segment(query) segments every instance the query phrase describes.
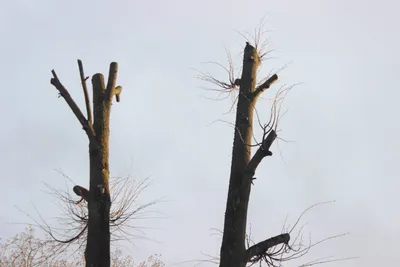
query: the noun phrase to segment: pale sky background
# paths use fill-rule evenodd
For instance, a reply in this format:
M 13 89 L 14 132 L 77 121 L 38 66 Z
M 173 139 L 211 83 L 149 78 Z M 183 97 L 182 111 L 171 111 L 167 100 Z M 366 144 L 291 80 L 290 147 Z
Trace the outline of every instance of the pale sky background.
M 202 98 L 217 96 L 198 87 L 206 85 L 198 80 L 192 68 L 211 72 L 221 79 L 227 78 L 221 70 L 201 62 L 213 60 L 225 64 L 224 44 L 231 50 L 236 66 L 240 67 L 245 40 L 236 31 L 252 31 L 267 14 L 266 28 L 272 30 L 263 37 L 271 39 L 274 59 L 265 62 L 259 77 L 292 62 L 280 75 L 280 79 L 259 103 L 258 108 L 264 121 L 268 119 L 269 99 L 284 84 L 304 83 L 288 95 L 285 106 L 288 110 L 281 123 L 281 137 L 295 142 L 287 143 L 280 141 L 271 148 L 275 155 L 263 161 L 256 175 L 257 179 L 252 191 L 249 215 L 254 240 L 259 241 L 280 233 L 287 214 L 291 224 L 306 207 L 321 201 L 336 200 L 336 203 L 318 207 L 306 215 L 302 222 L 309 223 L 304 235 L 311 232 L 313 241 L 337 234 L 351 232 L 348 236 L 325 243 L 310 252 L 309 256 L 286 266 L 296 266 L 306 261 L 332 255 L 339 257 L 360 256 L 359 260 L 329 264 L 329 266 L 394 266 L 399 262 L 398 241 L 400 234 L 400 183 L 399 179 L 400 129 L 395 114 L 400 114 L 398 80 L 400 69 L 399 4 L 395 1 L 323 0 L 283 1 L 250 0 L 154 1 L 24 1 L 2 1 L 0 12 L 2 105 L 1 109 L 3 129 L 0 135 L 3 198 L 1 202 L 0 237 L 8 237 L 22 230 L 23 226 L 5 222 L 30 222 L 15 206 L 34 215 L 33 202 L 45 217 L 57 216 L 57 210 L 49 196 L 42 193 L 44 181 L 61 190 L 65 181 L 54 169 L 60 169 L 77 183 L 86 186 L 88 182 L 88 148 L 85 133 L 63 99 L 57 97 L 57 91 L 49 82 L 53 68 L 83 111 L 83 99 L 76 59 L 82 58 L 87 76 L 99 72 L 107 74 L 110 62 L 117 61 L 120 69 L 118 83 L 124 86 L 120 104 L 113 104 L 111 130 L 111 175 L 131 175 L 141 179 L 151 175 L 154 183 L 140 198 L 141 203 L 162 197 L 170 201 L 154 207 L 166 217 L 137 223 L 154 228 L 147 231 L 148 237 L 157 241 L 138 240 L 127 250 L 139 261 L 154 253 L 161 253 L 168 266 L 184 260 L 203 259 L 202 252 L 218 256 L 221 238 L 212 235 L 211 228 L 222 229 L 229 175 L 233 130 L 225 123 L 209 124 L 218 119 L 234 122 L 234 113 L 224 114 L 230 107 L 230 100 L 212 101 Z M 192 262 L 180 266 L 193 266 Z

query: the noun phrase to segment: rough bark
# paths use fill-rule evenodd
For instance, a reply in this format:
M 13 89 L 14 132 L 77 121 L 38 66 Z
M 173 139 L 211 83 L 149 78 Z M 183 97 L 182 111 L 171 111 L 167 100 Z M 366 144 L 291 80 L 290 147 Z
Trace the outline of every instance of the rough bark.
M 253 120 L 254 108 L 259 95 L 273 83 L 278 77 L 274 75 L 259 87 L 256 86 L 257 70 L 260 64 L 260 59 L 257 50 L 247 42 L 244 52 L 242 74 L 239 83 L 239 94 L 237 108 L 234 139 L 232 155 L 231 170 L 224 224 L 223 237 L 220 254 L 220 267 L 244 267 L 248 261 L 250 253 L 246 252 L 245 242 L 248 206 L 252 180 L 257 166 L 263 157 L 270 155 L 269 148 L 276 136 L 274 130 L 270 134 L 268 143 L 260 147 L 261 151 L 257 153 L 255 158 L 251 159 L 251 147 L 253 131 Z
M 109 140 L 110 130 L 109 123 L 113 96 L 116 95 L 119 101 L 119 95 L 123 87 L 115 87 L 118 69 L 117 63 L 111 63 L 107 86 L 104 83 L 104 76 L 98 73 L 92 77 L 93 93 L 93 124 L 89 98 L 86 87 L 86 78 L 84 78 L 82 62 L 78 60 L 79 67 L 82 85 L 83 87 L 88 118 L 86 119 L 63 85 L 61 83 L 53 70 L 53 78 L 51 82 L 59 91 L 66 101 L 80 122 L 88 137 L 89 141 L 90 175 L 90 182 L 89 191 L 87 199 L 89 212 L 87 244 L 85 252 L 86 267 L 110 267 L 110 225 L 109 227 L 111 201 L 109 189 Z

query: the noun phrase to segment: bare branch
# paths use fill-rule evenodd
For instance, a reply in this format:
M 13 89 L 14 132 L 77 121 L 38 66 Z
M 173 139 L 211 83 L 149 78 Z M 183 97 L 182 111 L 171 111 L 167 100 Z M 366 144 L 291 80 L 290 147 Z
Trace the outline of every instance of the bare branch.
M 229 81 L 227 82 L 222 81 L 215 78 L 210 74 L 199 71 L 198 70 L 199 74 L 197 77 L 199 79 L 212 84 L 216 85 L 220 89 L 212 89 L 213 91 L 230 93 L 231 92 L 235 90 L 239 84 L 239 80 L 237 78 L 235 81 L 231 75 L 230 70 L 225 69 L 226 68 L 224 67 L 218 63 L 212 62 L 213 63 L 223 68 L 228 72 L 229 76 Z
M 298 218 L 295 223 L 291 228 L 289 231 L 289 233 L 293 233 L 292 232 L 296 227 L 301 219 L 304 215 L 305 213 L 314 208 L 318 206 L 332 203 L 335 203 L 335 200 L 330 201 L 320 202 L 319 202 L 310 206 L 303 211 Z
M 113 242 L 120 240 L 124 240 L 130 242 L 131 239 L 145 238 L 145 227 L 138 225 L 139 221 L 151 218 L 155 218 L 154 212 L 148 209 L 163 200 L 159 199 L 143 204 L 138 203 L 139 197 L 144 190 L 150 185 L 149 179 L 138 181 L 129 176 L 127 177 L 114 177 L 110 183 L 110 189 L 113 197 L 111 198 L 113 205 L 110 214 L 111 240 Z M 83 246 L 86 242 L 86 237 L 88 222 L 88 208 L 87 201 L 82 201 L 88 193 L 88 190 L 80 186 L 73 186 L 73 192 L 82 198 L 80 201 L 76 201 L 67 183 L 74 183 L 71 179 L 63 173 L 66 184 L 65 190 L 59 190 L 45 184 L 48 190 L 46 192 L 51 194 L 55 199 L 56 203 L 62 214 L 55 218 L 61 227 L 55 228 L 47 223 L 36 209 L 39 220 L 37 220 L 25 212 L 21 211 L 34 221 L 36 226 L 45 232 L 54 242 L 59 243 L 60 248 L 66 249 L 72 245 Z
M 68 254 L 66 249 L 53 241 L 48 239 L 48 236 L 44 240 L 37 238 L 34 234 L 34 230 L 30 224 L 24 232 L 18 234 L 11 238 L 0 243 L 0 266 L 54 266 L 61 266 L 65 267 L 70 266 L 80 266 L 79 262 L 81 261 L 76 257 L 71 260 L 70 259 L 68 265 L 62 258 Z
M 85 102 L 87 114 L 87 120 L 90 126 L 93 122 L 92 119 L 92 113 L 90 103 L 90 98 L 88 92 L 86 81 L 88 78 L 89 77 L 85 77 L 83 67 L 82 61 L 79 59 L 78 58 L 78 63 L 81 81 L 85 99 Z
M 56 242 L 52 240 L 47 236 L 40 238 L 36 235 L 33 228 L 30 224 L 23 233 L 22 232 L 6 240 L 0 239 L 0 266 L 5 267 L 17 267 L 15 266 L 36 267 L 41 266 L 62 267 L 85 266 L 84 253 L 81 247 L 76 250 L 66 250 Z M 132 256 L 123 254 L 121 250 L 117 248 L 111 252 L 111 266 L 126 267 L 134 266 L 143 267 L 162 267 L 166 265 L 161 262 L 160 255 L 155 254 L 139 264 L 134 264 Z
M 116 62 L 112 62 L 110 65 L 108 80 L 107 85 L 107 90 L 111 92 L 114 87 L 115 87 L 116 83 L 117 74 L 118 70 L 118 63 Z
M 243 32 L 235 30 L 234 31 L 243 37 L 247 42 L 252 43 L 255 48 L 257 49 L 259 56 L 260 61 L 264 61 L 266 59 L 265 56 L 271 53 L 275 49 L 267 49 L 267 47 L 270 43 L 269 37 L 268 39 L 267 37 L 264 41 L 262 40 L 265 33 L 272 31 L 268 29 L 265 29 L 266 24 L 265 26 L 266 21 L 265 20 L 266 16 L 264 16 L 260 21 L 259 25 L 255 28 L 253 33 L 251 33 L 247 31 L 243 31 Z
M 229 113 L 232 109 L 237 100 L 238 97 L 236 93 L 239 91 L 240 84 L 239 73 L 236 76 L 235 72 L 235 68 L 231 54 L 229 50 L 225 46 L 225 50 L 227 57 L 228 63 L 227 67 L 217 62 L 212 61 L 210 62 L 204 62 L 206 63 L 210 63 L 215 65 L 223 69 L 227 73 L 228 77 L 227 81 L 219 80 L 209 73 L 205 73 L 196 69 L 195 69 L 198 73 L 197 78 L 201 80 L 216 86 L 216 88 L 205 88 L 206 90 L 218 92 L 219 94 L 218 98 L 212 100 L 221 100 L 220 96 L 226 94 L 226 96 L 221 99 L 225 99 L 231 96 L 232 100 L 232 105 L 227 113 Z
M 111 101 L 113 96 L 115 95 L 116 97 L 116 101 L 119 102 L 120 102 L 120 94 L 122 90 L 122 88 L 121 86 L 117 86 L 116 88 L 116 82 L 118 71 L 118 63 L 116 62 L 112 62 L 110 65 L 108 80 L 106 89 L 105 96 L 106 101 Z
M 327 258 L 323 258 L 305 263 L 298 267 L 310 267 L 316 265 L 328 263 L 344 261 L 357 259 L 360 257 L 353 257 L 341 258 L 337 259 L 330 257 L 325 257 Z
M 60 240 L 55 237 L 50 233 L 49 233 L 52 238 L 57 242 L 61 243 L 68 244 L 75 241 L 76 240 L 80 239 L 86 231 L 87 227 L 87 225 L 85 225 L 85 226 L 78 234 L 71 238 L 67 240 Z
M 278 80 L 278 75 L 276 74 L 274 74 L 262 84 L 256 88 L 256 89 L 253 94 L 253 97 L 257 97 L 263 92 L 271 86 L 274 82 Z
M 287 233 L 285 233 L 265 240 L 254 245 L 247 249 L 246 254 L 246 261 L 249 262 L 256 262 L 260 260 L 267 251 L 273 247 L 274 247 L 281 244 L 288 244 L 290 239 L 290 235 Z
M 287 88 L 283 87 L 279 89 L 273 101 L 271 108 L 269 121 L 265 125 L 261 125 L 258 113 L 256 108 L 254 107 L 257 116 L 258 122 L 263 131 L 262 142 L 255 144 L 260 147 L 253 156 L 248 165 L 245 172 L 246 174 L 251 175 L 247 178 L 254 180 L 253 177 L 258 166 L 260 164 L 264 157 L 273 155 L 270 150 L 270 147 L 277 137 L 277 130 L 279 122 L 282 117 L 281 110 L 283 102 L 287 94 L 292 87 Z
M 75 102 L 67 90 L 62 84 L 58 78 L 54 70 L 52 70 L 53 77 L 51 80 L 51 84 L 56 87 L 56 88 L 59 92 L 59 93 L 65 100 L 77 118 L 90 139 L 92 139 L 95 135 L 94 131 L 91 125 L 88 124 L 88 122 Z
M 276 138 L 277 136 L 275 131 L 271 130 L 268 135 L 263 141 L 261 146 L 258 149 L 250 161 L 247 167 L 246 172 L 250 172 L 254 174 L 256 169 L 261 162 L 264 157 L 273 155 L 272 154 L 272 153 L 269 149 L 272 144 Z

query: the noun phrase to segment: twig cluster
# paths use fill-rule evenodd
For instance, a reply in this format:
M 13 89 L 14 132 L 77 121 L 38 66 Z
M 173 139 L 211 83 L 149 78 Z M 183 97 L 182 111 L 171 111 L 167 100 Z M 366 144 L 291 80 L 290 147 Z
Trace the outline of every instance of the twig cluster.
M 48 190 L 46 192 L 53 196 L 56 204 L 59 208 L 61 212 L 59 216 L 54 218 L 59 226 L 55 227 L 51 226 L 41 215 L 39 211 L 35 208 L 40 220 L 38 220 L 25 212 L 24 213 L 35 222 L 31 225 L 44 231 L 50 238 L 46 242 L 52 246 L 52 250 L 60 252 L 68 251 L 71 246 L 75 247 L 74 251 L 81 251 L 86 243 L 86 237 L 88 222 L 88 209 L 86 201 L 78 201 L 71 193 L 70 187 L 66 180 L 72 181 L 68 176 L 62 174 L 66 181 L 65 186 L 65 190 L 58 190 L 45 183 Z M 152 201 L 142 205 L 138 204 L 138 199 L 141 194 L 150 184 L 148 178 L 138 182 L 131 177 L 114 177 L 111 182 L 110 189 L 112 196 L 112 208 L 110 214 L 110 223 L 111 241 L 115 241 L 124 240 L 130 242 L 134 239 L 141 238 L 145 238 L 145 232 L 137 221 L 150 218 L 155 213 L 147 209 L 162 200 Z
M 312 248 L 327 241 L 345 236 L 348 234 L 341 234 L 325 238 L 316 242 L 312 242 L 310 236 L 308 242 L 304 242 L 303 234 L 304 224 L 298 228 L 299 223 L 306 212 L 318 206 L 334 202 L 335 201 L 330 201 L 326 202 L 322 202 L 314 204 L 303 211 L 297 219 L 294 225 L 289 230 L 282 229 L 282 234 L 268 239 L 257 244 L 254 244 L 251 239 L 251 231 L 247 237 L 247 248 L 249 267 L 255 264 L 264 262 L 268 267 L 282 267 L 285 262 L 291 261 L 300 258 L 309 253 Z M 352 259 L 356 259 L 356 257 L 341 258 L 325 257 L 316 260 L 301 264 L 300 267 L 313 266 L 318 264 L 348 260 Z M 297 235 L 292 233 L 297 229 Z
M 143 205 L 138 205 L 138 199 L 141 194 L 149 185 L 149 180 L 145 179 L 141 181 L 137 181 L 130 177 L 114 177 L 111 182 L 110 186 L 111 200 L 113 204 L 110 213 L 110 223 L 112 238 L 112 240 L 127 240 L 131 238 L 137 238 L 138 236 L 131 233 L 128 229 L 139 231 L 142 234 L 144 234 L 139 227 L 131 224 L 133 220 L 144 219 L 149 218 L 146 216 L 150 216 L 150 212 L 145 209 L 157 203 L 159 200 L 152 201 Z M 77 204 L 69 194 L 63 191 L 64 195 L 58 194 L 57 198 L 64 198 L 64 204 L 68 206 L 69 210 L 69 216 L 75 218 L 75 221 L 81 224 L 80 228 L 83 230 L 87 224 L 88 213 L 86 201 Z

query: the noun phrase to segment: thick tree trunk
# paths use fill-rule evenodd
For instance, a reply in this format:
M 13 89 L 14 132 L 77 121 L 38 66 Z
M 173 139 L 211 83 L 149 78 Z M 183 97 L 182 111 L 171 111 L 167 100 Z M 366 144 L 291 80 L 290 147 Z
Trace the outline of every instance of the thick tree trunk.
M 251 158 L 251 148 L 253 129 L 253 120 L 254 106 L 257 98 L 253 94 L 256 88 L 256 74 L 260 63 L 258 54 L 255 48 L 247 43 L 244 52 L 242 76 L 240 80 L 240 88 L 237 109 L 233 149 L 232 156 L 231 171 L 226 209 L 222 244 L 220 258 L 220 267 L 243 267 L 246 265 L 245 242 L 247 215 L 248 206 L 251 184 L 252 179 L 243 179 L 246 177 L 245 172 L 247 166 Z
M 242 74 L 241 79 L 237 81 L 240 87 L 237 108 L 233 149 L 232 156 L 231 171 L 224 224 L 223 237 L 220 255 L 220 267 L 245 267 L 247 263 L 255 257 L 259 256 L 271 247 L 280 244 L 289 240 L 289 235 L 275 237 L 261 242 L 246 250 L 245 243 L 248 207 L 250 195 L 251 186 L 257 166 L 265 156 L 273 155 L 269 149 L 276 137 L 275 130 L 268 129 L 262 143 L 253 157 L 251 157 L 251 148 L 253 132 L 253 117 L 256 103 L 259 95 L 278 79 L 276 74 L 272 76 L 261 85 L 256 86 L 257 70 L 260 64 L 260 59 L 257 50 L 247 42 L 244 52 Z
M 107 160 L 108 156 L 104 149 L 101 149 L 98 144 L 91 144 L 89 145 L 90 155 L 90 193 L 88 205 L 89 214 L 88 227 L 88 233 L 87 244 L 85 253 L 86 265 L 88 267 L 110 267 L 110 239 L 109 218 L 111 202 L 108 190 L 108 183 L 109 173 Z
M 86 119 L 72 98 L 65 87 L 61 83 L 54 70 L 52 71 L 53 77 L 50 82 L 56 87 L 60 94 L 66 101 L 84 129 L 89 139 L 90 173 L 90 185 L 89 192 L 80 186 L 75 186 L 73 191 L 88 202 L 88 229 L 87 244 L 85 252 L 86 267 L 110 267 L 110 212 L 111 202 L 109 188 L 109 154 L 110 114 L 113 96 L 116 96 L 117 103 L 120 100 L 121 86 L 115 86 L 117 77 L 118 67 L 116 62 L 111 63 L 107 85 L 106 87 L 104 81 L 104 76 L 98 73 L 92 77 L 93 93 L 93 121 L 90 105 L 89 97 L 86 86 L 86 79 L 83 70 L 82 62 L 78 60 L 79 69 L 84 93 L 87 113 Z
M 110 130 L 109 125 L 112 96 L 107 92 L 115 87 L 115 83 L 117 68 L 116 63 L 112 63 L 110 69 L 110 75 L 107 88 L 105 87 L 103 74 L 95 74 L 92 79 L 93 89 L 93 102 L 94 122 L 93 126 L 96 136 L 90 139 L 89 149 L 90 161 L 90 193 L 88 206 L 89 212 L 87 248 L 85 252 L 86 264 L 87 267 L 110 267 L 110 237 L 109 220 L 111 203 L 109 189 L 109 136 Z

